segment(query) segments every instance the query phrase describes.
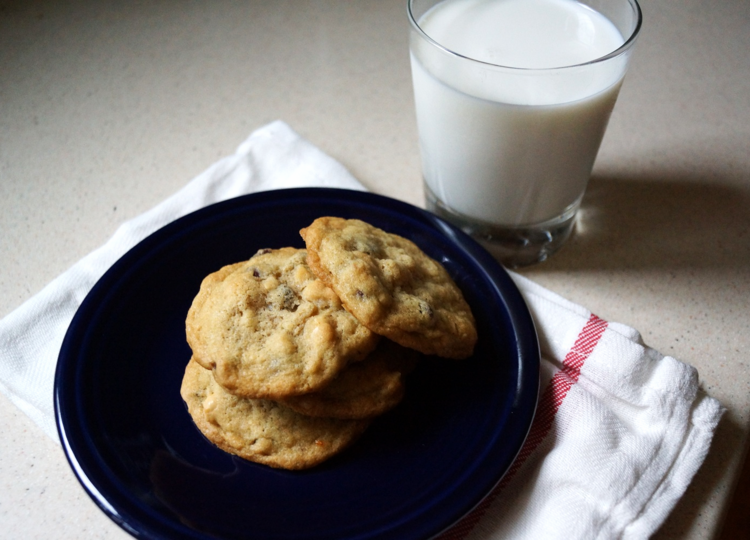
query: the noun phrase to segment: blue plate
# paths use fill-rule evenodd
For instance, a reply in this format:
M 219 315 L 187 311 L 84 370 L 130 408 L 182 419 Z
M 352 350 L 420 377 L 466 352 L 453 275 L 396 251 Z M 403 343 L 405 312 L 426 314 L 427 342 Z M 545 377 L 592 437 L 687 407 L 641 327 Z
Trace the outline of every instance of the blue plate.
M 83 487 L 108 516 L 134 536 L 152 539 L 181 538 L 234 538 L 266 540 L 414 539 L 431 538 L 461 519 L 493 489 L 511 465 L 528 432 L 535 411 L 539 374 L 539 348 L 533 323 L 522 297 L 505 271 L 472 239 L 428 212 L 398 201 L 373 194 L 333 189 L 293 189 L 252 194 L 216 204 L 181 218 L 146 238 L 118 261 L 92 289 L 72 321 L 60 353 L 55 382 L 55 404 L 58 429 L 67 458 Z M 278 470 L 248 462 L 217 449 L 195 428 L 178 391 L 191 352 L 185 341 L 184 318 L 203 277 L 224 265 L 247 259 L 262 247 L 304 246 L 298 231 L 324 214 L 359 219 L 410 239 L 445 266 L 460 286 L 477 319 L 480 338 L 473 358 L 462 361 L 428 359 L 409 376 L 406 398 L 397 408 L 376 420 L 361 439 L 344 452 L 314 469 L 298 472 Z

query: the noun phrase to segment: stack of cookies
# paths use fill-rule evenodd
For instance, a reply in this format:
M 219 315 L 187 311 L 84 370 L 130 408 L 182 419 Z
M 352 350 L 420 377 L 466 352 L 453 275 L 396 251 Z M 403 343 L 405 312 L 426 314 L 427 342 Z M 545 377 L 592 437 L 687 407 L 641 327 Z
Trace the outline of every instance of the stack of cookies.
M 197 427 L 207 438 L 223 450 L 255 462 L 286 469 L 309 468 L 340 452 L 362 434 L 373 419 L 398 405 L 404 394 L 404 378 L 414 367 L 420 355 L 435 355 L 459 359 L 471 356 L 477 338 L 475 322 L 468 304 L 446 270 L 410 241 L 357 220 L 322 217 L 300 232 L 307 248 L 262 249 L 249 260 L 224 267 L 204 279 L 188 313 L 186 324 L 187 340 L 193 352 L 182 383 L 181 394 Z

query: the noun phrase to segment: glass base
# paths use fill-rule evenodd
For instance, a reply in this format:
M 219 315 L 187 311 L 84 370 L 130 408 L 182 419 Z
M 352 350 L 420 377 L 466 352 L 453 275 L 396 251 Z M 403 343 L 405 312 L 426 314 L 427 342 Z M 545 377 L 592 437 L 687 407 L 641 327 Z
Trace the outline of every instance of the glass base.
M 575 224 L 575 218 L 579 205 L 579 201 L 568 207 L 560 216 L 540 223 L 515 226 L 503 226 L 480 221 L 458 213 L 450 209 L 436 197 L 425 183 L 424 189 L 427 209 L 458 227 L 471 236 L 481 244 L 502 264 L 509 268 L 518 268 L 535 264 L 543 261 L 560 249 L 571 234 Z

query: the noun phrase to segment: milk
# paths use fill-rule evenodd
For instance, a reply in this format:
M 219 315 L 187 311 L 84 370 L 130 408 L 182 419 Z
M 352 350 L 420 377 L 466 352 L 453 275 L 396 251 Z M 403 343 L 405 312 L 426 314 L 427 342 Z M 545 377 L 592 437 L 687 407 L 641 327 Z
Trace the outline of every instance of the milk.
M 582 197 L 626 68 L 627 56 L 616 55 L 604 61 L 590 63 L 616 50 L 625 42 L 619 31 L 604 16 L 571 0 L 444 0 L 424 14 L 417 24 L 435 43 L 412 31 L 411 54 L 415 99 L 424 177 L 428 189 L 452 212 L 494 225 L 513 226 L 541 223 L 555 218 L 576 205 Z

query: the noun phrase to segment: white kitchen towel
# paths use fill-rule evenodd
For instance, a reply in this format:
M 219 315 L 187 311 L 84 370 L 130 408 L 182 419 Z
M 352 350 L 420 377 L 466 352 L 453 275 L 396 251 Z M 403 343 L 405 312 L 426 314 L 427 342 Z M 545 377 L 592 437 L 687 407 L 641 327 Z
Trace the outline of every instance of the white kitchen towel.
M 512 274 L 532 312 L 542 347 L 542 379 L 538 410 L 527 441 L 508 475 L 489 497 L 462 521 L 443 535 L 444 539 L 646 538 L 658 528 L 684 491 L 704 459 L 723 410 L 718 402 L 699 391 L 696 369 L 645 346 L 635 329 L 606 321 L 517 274 Z M 338 163 L 298 135 L 286 124 L 278 120 L 254 132 L 231 156 L 223 158 L 155 208 L 123 224 L 107 243 L 81 260 L 0 322 L 0 390 L 57 441 L 53 412 L 53 384 L 57 355 L 69 323 L 90 288 L 119 257 L 149 234 L 177 218 L 209 204 L 251 192 L 290 187 L 333 187 L 363 190 L 363 186 Z

